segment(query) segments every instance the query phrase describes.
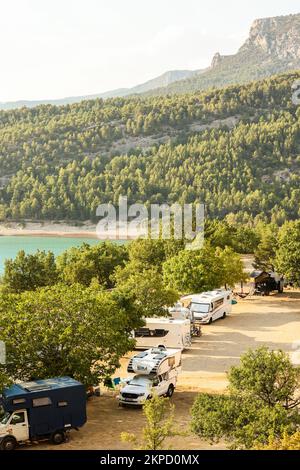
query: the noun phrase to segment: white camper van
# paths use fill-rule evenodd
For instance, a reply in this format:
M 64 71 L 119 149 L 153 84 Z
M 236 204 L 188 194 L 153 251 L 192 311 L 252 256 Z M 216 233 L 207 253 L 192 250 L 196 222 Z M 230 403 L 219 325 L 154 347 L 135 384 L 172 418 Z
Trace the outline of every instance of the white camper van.
M 183 350 L 189 348 L 191 345 L 191 322 L 187 319 L 176 320 L 171 318 L 145 318 L 145 326 L 134 331 L 134 338 L 136 341 L 135 349 L 147 349 L 162 345 L 167 348 L 173 348 Z
M 184 307 L 188 307 L 193 313 L 195 320 L 201 323 L 205 324 L 209 324 L 216 320 L 220 318 L 224 318 L 231 313 L 232 309 L 232 291 L 228 290 L 214 290 L 216 291 L 205 292 L 200 294 L 188 296 L 181 298 L 181 302 Z
M 121 390 L 119 396 L 119 404 L 123 406 L 132 405 L 141 406 L 155 393 L 159 396 L 165 396 L 172 397 L 176 386 L 178 373 L 181 371 L 181 350 L 169 349 L 161 346 L 140 353 L 133 357 L 129 362 L 127 372 L 136 374 L 133 378 L 126 381 L 126 385 Z
M 168 311 L 169 315 L 172 319 L 181 320 L 185 320 L 187 319 L 191 321 L 191 323 L 192 323 L 194 319 L 191 310 L 188 308 L 183 307 L 179 302 L 172 307 L 168 308 Z
M 183 307 L 180 303 L 178 303 L 168 309 L 169 316 L 173 319 L 177 320 L 181 319 L 189 320 L 190 322 L 191 333 L 191 337 L 200 337 L 202 334 L 201 327 L 197 321 L 195 319 L 192 311 L 188 308 Z

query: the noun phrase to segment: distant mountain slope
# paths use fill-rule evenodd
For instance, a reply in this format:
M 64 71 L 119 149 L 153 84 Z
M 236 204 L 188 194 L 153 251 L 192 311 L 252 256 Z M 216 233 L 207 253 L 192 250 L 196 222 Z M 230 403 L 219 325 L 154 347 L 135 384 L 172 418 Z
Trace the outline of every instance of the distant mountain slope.
M 183 80 L 202 72 L 200 71 L 178 70 L 173 71 L 169 71 L 156 78 L 152 79 L 141 85 L 139 85 L 129 90 L 131 94 L 142 93 L 161 87 L 165 87 L 177 81 Z
M 122 88 L 92 95 L 70 97 L 55 100 L 23 101 L 0 103 L 0 109 L 8 110 L 23 107 L 34 107 L 41 104 L 64 105 L 99 98 L 105 99 L 109 98 L 122 97 L 139 94 L 154 95 L 159 95 L 175 93 L 184 93 L 208 89 L 214 87 L 218 88 L 232 84 L 241 84 L 260 79 L 280 73 L 300 69 L 300 14 L 261 19 L 255 20 L 250 30 L 249 37 L 236 54 L 227 56 L 216 53 L 212 61 L 211 66 L 203 70 L 190 71 L 186 70 L 179 70 L 169 71 L 151 80 L 131 88 Z
M 236 54 L 228 56 L 223 56 L 219 53 L 215 54 L 210 68 L 200 74 L 197 74 L 184 80 L 176 82 L 158 90 L 152 90 L 149 94 L 157 94 L 180 93 L 207 89 L 213 87 L 221 87 L 225 85 L 246 83 L 253 80 L 267 77 L 278 73 L 300 69 L 300 14 L 271 18 L 259 19 L 254 22 L 250 31 L 249 37 Z
M 57 106 L 80 102 L 86 100 L 90 100 L 99 98 L 108 99 L 106 98 L 122 97 L 133 94 L 145 93 L 151 90 L 167 86 L 176 81 L 185 79 L 194 75 L 201 71 L 177 70 L 169 71 L 159 76 L 144 83 L 131 88 L 122 88 L 98 94 L 82 96 L 68 97 L 60 99 L 48 100 L 37 100 L 33 101 L 27 100 L 23 100 L 12 102 L 0 103 L 0 109 L 7 110 L 20 108 L 25 106 L 31 108 L 42 104 L 59 105 Z

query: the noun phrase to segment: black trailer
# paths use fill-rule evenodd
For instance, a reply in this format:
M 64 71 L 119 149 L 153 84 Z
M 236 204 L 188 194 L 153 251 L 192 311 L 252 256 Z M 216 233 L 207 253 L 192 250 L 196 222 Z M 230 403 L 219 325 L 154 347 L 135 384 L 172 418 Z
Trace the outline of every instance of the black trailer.
M 254 294 L 257 295 L 268 296 L 272 291 L 277 291 L 282 294 L 284 286 L 284 280 L 282 276 L 278 276 L 275 272 L 258 271 L 254 271 L 250 276 L 254 285 Z

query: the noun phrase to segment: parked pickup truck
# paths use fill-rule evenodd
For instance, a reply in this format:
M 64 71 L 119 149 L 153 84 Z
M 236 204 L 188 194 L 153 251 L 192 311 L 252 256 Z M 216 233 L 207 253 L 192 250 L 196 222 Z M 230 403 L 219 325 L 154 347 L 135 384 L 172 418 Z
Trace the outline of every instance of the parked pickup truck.
M 119 397 L 119 404 L 122 406 L 134 405 L 135 406 L 142 406 L 154 393 L 160 396 L 172 396 L 176 387 L 177 379 L 178 374 L 181 368 L 181 349 L 168 349 L 161 345 L 161 346 L 147 350 L 138 354 L 131 358 L 128 365 L 127 372 L 136 374 L 133 378 L 126 381 L 126 385 L 121 389 Z
M 171 397 L 173 394 L 176 387 L 177 379 L 177 371 L 173 371 L 156 377 L 144 376 L 136 376 L 128 382 L 126 386 L 120 391 L 119 402 L 121 406 L 135 405 L 136 406 L 143 406 L 146 400 L 150 398 L 154 393 L 159 396 L 164 396 Z
M 72 429 L 77 429 L 83 426 L 86 421 L 86 391 L 84 385 L 68 377 L 63 377 L 15 384 L 9 388 L 6 388 L 0 398 L 1 413 L 0 422 L 0 450 L 14 450 L 18 444 L 24 444 L 27 442 L 46 439 L 50 439 L 53 444 L 58 445 L 65 441 L 66 433 Z

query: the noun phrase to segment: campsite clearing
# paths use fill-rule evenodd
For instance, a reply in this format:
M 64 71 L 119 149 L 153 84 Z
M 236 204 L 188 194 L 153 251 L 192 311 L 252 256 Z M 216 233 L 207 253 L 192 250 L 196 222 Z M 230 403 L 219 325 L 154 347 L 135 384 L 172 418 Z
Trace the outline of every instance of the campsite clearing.
M 293 343 L 300 340 L 300 292 L 287 291 L 283 294 L 266 297 L 254 297 L 241 301 L 233 307 L 233 313 L 224 320 L 219 320 L 211 325 L 203 325 L 203 336 L 194 340 L 191 350 L 184 351 L 182 372 L 179 377 L 178 386 L 172 400 L 176 408 L 176 420 L 181 429 L 189 429 L 189 411 L 198 392 L 208 392 L 219 393 L 225 390 L 227 384 L 226 373 L 232 365 L 238 364 L 241 355 L 250 348 L 255 349 L 263 345 L 267 346 L 272 349 L 281 349 L 287 352 L 292 352 Z M 97 398 L 92 398 L 88 404 L 88 423 L 78 432 L 72 432 L 69 441 L 55 449 L 61 450 L 80 449 L 129 449 L 128 444 L 122 443 L 120 436 L 121 432 L 134 432 L 139 434 L 144 425 L 144 420 L 141 410 L 119 408 L 114 392 L 107 392 L 104 396 Z M 174 437 L 170 443 L 174 449 L 224 449 L 224 444 L 215 445 L 211 448 L 208 443 L 199 440 L 196 436 L 189 435 L 185 437 Z M 121 368 L 118 372 L 119 377 L 127 377 L 126 367 L 129 359 L 125 357 Z M 25 448 L 40 450 L 53 448 L 47 442 Z

